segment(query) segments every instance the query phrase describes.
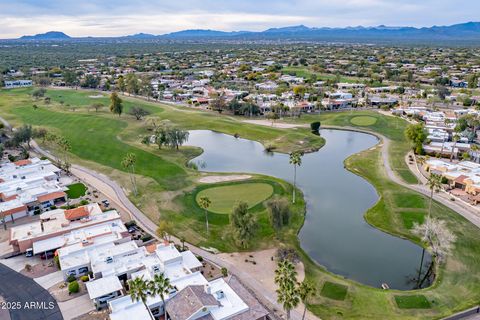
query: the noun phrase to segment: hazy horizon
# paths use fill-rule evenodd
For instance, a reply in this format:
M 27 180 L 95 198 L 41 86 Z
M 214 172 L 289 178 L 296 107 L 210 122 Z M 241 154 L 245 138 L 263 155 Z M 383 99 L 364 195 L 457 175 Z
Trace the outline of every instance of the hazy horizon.
M 381 25 L 396 26 L 430 27 L 434 25 L 449 25 L 479 20 L 480 3 L 472 0 L 464 1 L 461 6 L 451 1 L 439 0 L 426 0 L 419 3 L 415 0 L 396 1 L 392 0 L 346 0 L 340 3 L 323 0 L 300 0 L 296 1 L 278 0 L 269 0 L 261 1 L 245 0 L 237 3 L 215 0 L 185 0 L 181 2 L 108 0 L 97 3 L 93 0 L 77 1 L 68 0 L 62 1 L 30 0 L 10 1 L 0 0 L 0 38 L 15 38 L 25 35 L 32 35 L 54 30 L 63 32 L 73 37 L 94 36 L 120 36 L 139 33 L 163 34 L 188 29 L 210 29 L 226 31 L 260 31 L 270 28 L 304 24 L 311 27 L 353 27 L 361 25 L 368 27 Z

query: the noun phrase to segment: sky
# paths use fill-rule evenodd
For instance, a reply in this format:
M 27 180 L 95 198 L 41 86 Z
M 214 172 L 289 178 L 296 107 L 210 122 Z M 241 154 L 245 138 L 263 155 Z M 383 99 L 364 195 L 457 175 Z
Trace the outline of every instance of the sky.
M 324 27 L 371 26 L 383 25 L 394 26 L 412 26 L 419 27 L 437 25 L 447 25 L 471 21 L 480 21 L 480 0 L 464 0 L 460 3 L 452 0 L 289 0 L 172 0 L 168 1 L 156 0 L 0 0 L 0 38 L 12 38 L 51 31 L 62 31 L 71 36 L 120 36 L 143 32 L 157 35 L 187 29 L 211 29 L 229 31 L 259 31 L 274 27 L 282 27 L 302 24 L 312 27 Z

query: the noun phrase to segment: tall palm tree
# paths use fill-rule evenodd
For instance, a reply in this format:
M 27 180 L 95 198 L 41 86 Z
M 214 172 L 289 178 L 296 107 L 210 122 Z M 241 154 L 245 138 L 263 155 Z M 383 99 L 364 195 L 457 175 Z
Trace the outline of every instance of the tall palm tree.
M 199 201 L 199 203 L 200 207 L 204 209 L 206 222 L 206 226 L 207 234 L 209 233 L 208 212 L 208 210 L 207 210 L 211 204 L 211 200 L 207 197 L 201 197 Z
M 122 161 L 122 165 L 126 170 L 130 170 L 130 178 L 135 196 L 137 196 L 137 190 L 135 174 L 136 154 L 132 153 L 128 153 L 123 159 Z
M 130 291 L 129 292 L 130 295 L 133 303 L 134 302 L 142 301 L 149 314 L 151 319 L 154 320 L 153 316 L 152 316 L 146 303 L 147 298 L 149 294 L 149 288 L 148 284 L 145 280 L 144 281 L 143 277 L 144 276 L 133 279 L 128 282 Z
M 289 163 L 293 165 L 294 167 L 294 179 L 293 192 L 293 196 L 292 203 L 295 203 L 296 197 L 296 176 L 297 166 L 301 166 L 302 162 L 302 158 L 303 154 L 299 152 L 292 152 L 290 155 L 290 159 Z
M 433 173 L 431 173 L 427 181 L 427 186 L 429 187 L 430 191 L 430 197 L 429 204 L 428 217 L 432 216 L 431 215 L 432 204 L 433 196 L 434 192 L 436 192 L 440 191 L 442 185 L 441 180 L 442 179 L 441 175 Z
M 297 273 L 294 266 L 292 262 L 286 259 L 279 262 L 276 270 L 275 271 L 275 278 L 274 280 L 278 287 L 276 291 L 277 295 L 277 301 L 282 304 L 285 311 L 287 315 L 287 320 L 289 320 L 290 316 L 291 310 L 298 306 L 300 299 L 299 292 L 297 286 L 296 287 L 297 281 L 296 279 Z
M 163 306 L 165 314 L 165 320 L 169 320 L 167 318 L 165 295 L 168 295 L 173 287 L 170 283 L 169 278 L 165 277 L 166 276 L 163 273 L 159 274 L 155 274 L 153 278 L 153 280 L 148 283 L 149 288 L 152 295 L 160 295 L 161 298 L 163 303 Z
M 455 133 L 452 139 L 453 141 L 454 142 L 452 146 L 450 158 L 450 162 L 454 161 L 453 160 L 454 155 L 454 151 L 456 147 L 457 142 L 460 140 L 460 136 L 456 133 L 456 135 Z
M 304 309 L 302 319 L 303 320 L 305 319 L 306 312 L 308 300 L 316 294 L 316 289 L 314 285 L 310 282 L 306 280 L 305 280 L 299 285 L 298 290 L 299 296 L 304 305 Z

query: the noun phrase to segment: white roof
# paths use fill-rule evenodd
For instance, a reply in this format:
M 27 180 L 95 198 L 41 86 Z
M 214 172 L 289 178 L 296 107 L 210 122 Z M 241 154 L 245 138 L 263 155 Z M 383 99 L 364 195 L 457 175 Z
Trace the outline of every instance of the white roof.
M 110 315 L 110 320 L 142 320 L 151 319 L 150 313 L 145 306 L 141 301 L 135 302 L 132 303 L 131 297 L 129 295 L 116 299 L 112 300 L 108 302 L 109 307 L 112 312 Z
M 95 299 L 109 294 L 123 289 L 122 285 L 118 277 L 114 276 L 110 276 L 106 277 L 93 281 L 87 282 L 86 286 L 90 299 Z
M 202 267 L 202 264 L 197 258 L 191 251 L 183 251 L 185 252 L 181 252 L 182 258 L 183 256 L 183 261 L 185 265 L 186 266 L 190 269 L 193 269 Z
M 210 313 L 215 320 L 224 320 L 229 319 L 235 315 L 245 312 L 249 309 L 248 305 L 244 302 L 230 286 L 225 282 L 223 278 L 218 279 L 214 280 L 209 283 L 212 293 L 216 300 L 220 302 L 220 306 L 216 307 L 210 309 Z

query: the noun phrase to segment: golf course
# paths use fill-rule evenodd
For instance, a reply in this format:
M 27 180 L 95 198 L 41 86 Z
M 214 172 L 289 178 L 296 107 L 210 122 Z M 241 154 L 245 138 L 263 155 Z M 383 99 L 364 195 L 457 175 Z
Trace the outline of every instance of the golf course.
M 308 304 L 309 310 L 323 319 L 438 319 L 477 304 L 480 300 L 480 233 L 477 228 L 457 213 L 434 201 L 431 216 L 447 222 L 448 227 L 457 237 L 454 247 L 445 262 L 436 266 L 436 278 L 432 285 L 424 289 L 411 291 L 385 290 L 361 284 L 330 272 L 310 258 L 300 246 L 298 235 L 305 221 L 306 204 L 301 188 L 296 188 L 296 204 L 290 204 L 291 220 L 278 232 L 272 227 L 265 201 L 274 197 L 282 197 L 291 203 L 293 186 L 284 180 L 256 173 L 248 180 L 205 184 L 198 181 L 207 174 L 189 164 L 191 160 L 201 155 L 203 151 L 195 146 L 182 146 L 178 150 L 142 144 L 142 138 L 151 134 L 151 122 L 165 121 L 184 130 L 210 130 L 258 142 L 281 153 L 318 150 L 326 144 L 324 138 L 311 133 L 308 126 L 284 129 L 246 123 L 240 118 L 213 112 L 163 104 L 122 96 L 124 111 L 120 117 L 109 112 L 109 98 L 107 94 L 90 91 L 47 89 L 48 103 L 31 95 L 33 89 L 0 90 L 0 116 L 16 127 L 28 124 L 65 137 L 71 144 L 70 161 L 108 175 L 127 189 L 132 189 L 129 174 L 122 164 L 122 160 L 128 152 L 136 155 L 135 175 L 138 186 L 138 195 L 130 194 L 131 201 L 153 221 L 168 220 L 169 232 L 197 246 L 212 247 L 224 252 L 233 252 L 247 250 L 237 246 L 231 235 L 229 216 L 234 206 L 240 201 L 246 202 L 257 223 L 257 230 L 248 247 L 249 251 L 282 246 L 296 248 L 305 267 L 306 277 L 314 283 L 318 293 Z M 379 199 L 364 215 L 366 221 L 372 226 L 384 232 L 410 241 L 421 246 L 426 246 L 412 232 L 413 224 L 423 222 L 428 211 L 428 198 L 393 182 L 388 178 L 382 163 L 382 148 L 378 145 L 353 155 L 344 161 L 344 165 L 349 171 L 366 180 L 375 187 Z M 385 115 L 372 111 L 343 112 L 303 115 L 299 118 L 284 120 L 289 123 L 305 125 L 318 120 L 324 126 L 339 128 L 356 128 L 384 136 L 391 141 L 388 152 L 391 167 L 395 174 L 407 183 L 414 184 L 419 182 L 403 160 L 410 147 L 403 134 L 407 122 L 400 118 Z M 150 114 L 142 120 L 137 120 L 127 113 L 134 105 L 148 110 Z M 212 203 L 208 208 L 210 231 L 206 233 L 204 209 L 200 204 L 200 198 L 208 197 Z M 45 149 L 58 153 L 57 147 L 48 142 L 36 139 Z M 97 111 L 90 106 L 99 103 L 105 106 Z

